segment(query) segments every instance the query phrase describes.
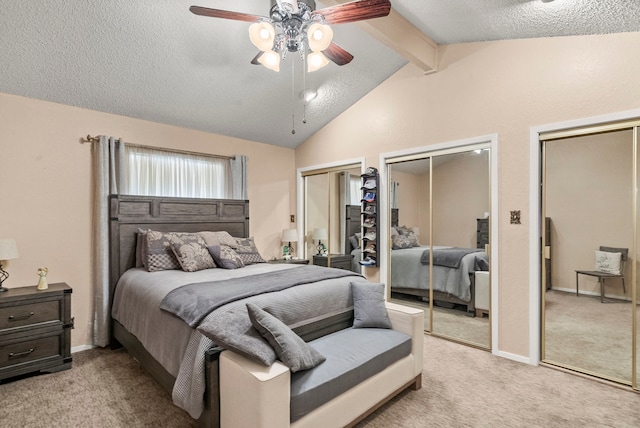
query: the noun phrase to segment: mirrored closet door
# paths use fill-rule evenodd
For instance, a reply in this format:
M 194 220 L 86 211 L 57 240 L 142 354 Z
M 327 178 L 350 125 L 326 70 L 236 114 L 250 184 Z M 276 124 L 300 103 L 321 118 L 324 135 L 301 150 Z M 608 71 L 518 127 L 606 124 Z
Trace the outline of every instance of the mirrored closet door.
M 359 272 L 361 266 L 357 263 L 360 259 L 359 241 L 361 230 L 360 196 L 361 178 L 361 169 L 360 164 L 352 164 L 343 166 L 307 171 L 302 174 L 303 184 L 304 213 L 301 225 L 305 239 L 304 253 L 299 255 L 300 258 L 306 258 L 313 264 L 351 270 Z
M 543 312 L 542 361 L 548 363 L 627 385 L 637 385 L 634 376 L 637 359 L 637 304 L 638 204 L 637 198 L 638 176 L 638 123 L 628 122 L 550 133 L 541 135 L 542 161 L 542 218 L 546 219 L 541 225 L 542 249 L 542 306 Z
M 490 349 L 490 265 L 488 245 L 490 241 L 489 216 L 491 204 L 489 144 L 460 147 L 454 150 L 427 153 L 388 160 L 390 214 L 389 247 L 389 282 L 392 301 L 423 307 L 426 311 L 425 330 L 436 335 L 481 348 Z

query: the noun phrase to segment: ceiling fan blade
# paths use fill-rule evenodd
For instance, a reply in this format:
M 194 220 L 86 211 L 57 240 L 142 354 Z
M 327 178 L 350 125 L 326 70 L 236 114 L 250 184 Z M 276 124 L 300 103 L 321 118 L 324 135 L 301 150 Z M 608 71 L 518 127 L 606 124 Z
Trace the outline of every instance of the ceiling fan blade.
M 383 17 L 388 15 L 391 8 L 391 4 L 389 0 L 357 0 L 352 2 L 341 4 L 331 7 L 321 9 L 312 13 L 312 15 L 320 15 L 324 16 L 325 24 L 340 24 L 375 18 Z
M 334 43 L 331 43 L 327 49 L 323 51 L 323 54 L 330 60 L 340 66 L 350 63 L 353 58 L 353 55 Z
M 261 51 L 252 59 L 251 64 L 256 65 L 260 65 L 260 62 L 258 60 L 263 54 L 263 52 Z
M 266 18 L 266 17 L 238 12 L 215 9 L 197 6 L 192 6 L 188 9 L 194 14 L 203 16 L 226 19 L 243 21 L 250 22 L 258 22 Z

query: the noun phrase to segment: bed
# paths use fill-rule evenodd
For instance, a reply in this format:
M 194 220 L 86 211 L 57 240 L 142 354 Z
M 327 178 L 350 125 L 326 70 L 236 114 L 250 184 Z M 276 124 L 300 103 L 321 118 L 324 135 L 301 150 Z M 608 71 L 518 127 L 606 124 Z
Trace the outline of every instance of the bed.
M 391 291 L 423 298 L 429 298 L 430 270 L 432 266 L 434 289 L 434 302 L 464 305 L 469 315 L 475 315 L 475 292 L 474 271 L 479 270 L 488 270 L 488 256 L 482 249 L 476 249 L 441 246 L 433 246 L 433 267 L 429 262 L 429 246 L 414 247 L 391 250 L 390 258 L 391 262 L 390 277 Z
M 342 270 L 289 264 L 256 263 L 239 269 L 206 269 L 193 272 L 174 270 L 147 272 L 143 267 L 136 267 L 138 229 L 171 232 L 225 231 L 238 238 L 247 238 L 249 234 L 249 202 L 242 200 L 172 198 L 119 195 L 110 197 L 110 297 L 112 304 L 112 347 L 123 345 L 172 395 L 174 402 L 197 419 L 200 426 L 215 427 L 219 422 L 219 357 L 222 349 L 198 329 L 192 329 L 183 320 L 158 308 L 171 291 L 185 284 L 198 284 L 204 281 L 238 281 L 245 277 L 252 280 L 259 275 L 275 275 L 293 269 L 320 269 L 343 272 L 336 277 L 246 298 L 248 302 L 263 303 L 269 298 L 283 297 L 272 305 L 290 318 L 286 320 L 293 330 L 308 341 L 348 327 L 353 323 L 353 304 L 346 285 L 355 278 L 363 279 L 355 273 Z M 246 309 L 245 299 L 222 306 L 232 315 Z M 327 301 L 324 308 L 312 308 L 298 303 L 300 298 L 311 301 Z M 207 314 L 201 324 L 215 324 L 220 310 Z

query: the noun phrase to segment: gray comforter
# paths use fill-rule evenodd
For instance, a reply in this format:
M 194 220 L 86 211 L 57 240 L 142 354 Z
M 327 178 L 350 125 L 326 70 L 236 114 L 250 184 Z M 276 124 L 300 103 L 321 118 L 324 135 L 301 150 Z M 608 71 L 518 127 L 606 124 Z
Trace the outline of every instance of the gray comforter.
M 202 332 L 188 326 L 184 321 L 170 313 L 160 309 L 160 303 L 170 291 L 186 284 L 216 280 L 222 281 L 272 272 L 299 268 L 300 265 L 262 263 L 234 270 L 211 269 L 195 272 L 185 272 L 176 270 L 148 272 L 140 268 L 131 269 L 123 274 L 119 281 L 115 291 L 112 316 L 140 341 L 148 352 L 176 379 L 172 395 L 174 404 L 188 412 L 194 418 L 198 418 L 203 410 L 203 396 L 205 389 L 205 351 L 214 345 L 213 341 Z M 353 303 L 350 288 L 351 280 L 365 280 L 358 276 L 348 276 L 300 285 L 279 291 L 261 294 L 225 304 L 205 317 L 200 325 L 217 326 L 225 325 L 239 332 L 251 330 L 251 323 L 247 314 L 246 303 L 252 302 L 264 308 L 287 324 L 291 324 L 337 310 L 349 308 Z
M 391 251 L 390 283 L 391 289 L 400 288 L 428 290 L 430 282 L 430 265 L 421 263 L 422 256 L 427 246 L 410 248 Z M 483 252 L 472 252 L 462 257 L 458 268 L 435 265 L 431 267 L 433 271 L 433 289 L 453 295 L 466 302 L 471 301 L 471 293 L 470 289 L 471 281 L 468 274 L 475 272 L 476 257 L 482 258 L 488 262 L 488 255 Z M 434 247 L 435 250 L 452 247 Z

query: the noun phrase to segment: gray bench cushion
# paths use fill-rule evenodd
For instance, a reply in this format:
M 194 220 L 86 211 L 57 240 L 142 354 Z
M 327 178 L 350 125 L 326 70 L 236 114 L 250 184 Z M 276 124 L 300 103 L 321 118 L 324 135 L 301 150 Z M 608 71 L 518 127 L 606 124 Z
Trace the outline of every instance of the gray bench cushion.
M 349 328 L 317 339 L 308 343 L 326 357 L 326 361 L 310 370 L 293 373 L 291 379 L 291 397 L 290 410 L 291 422 L 296 420 L 351 388 L 411 353 L 411 337 L 395 330 L 374 328 L 362 329 Z

